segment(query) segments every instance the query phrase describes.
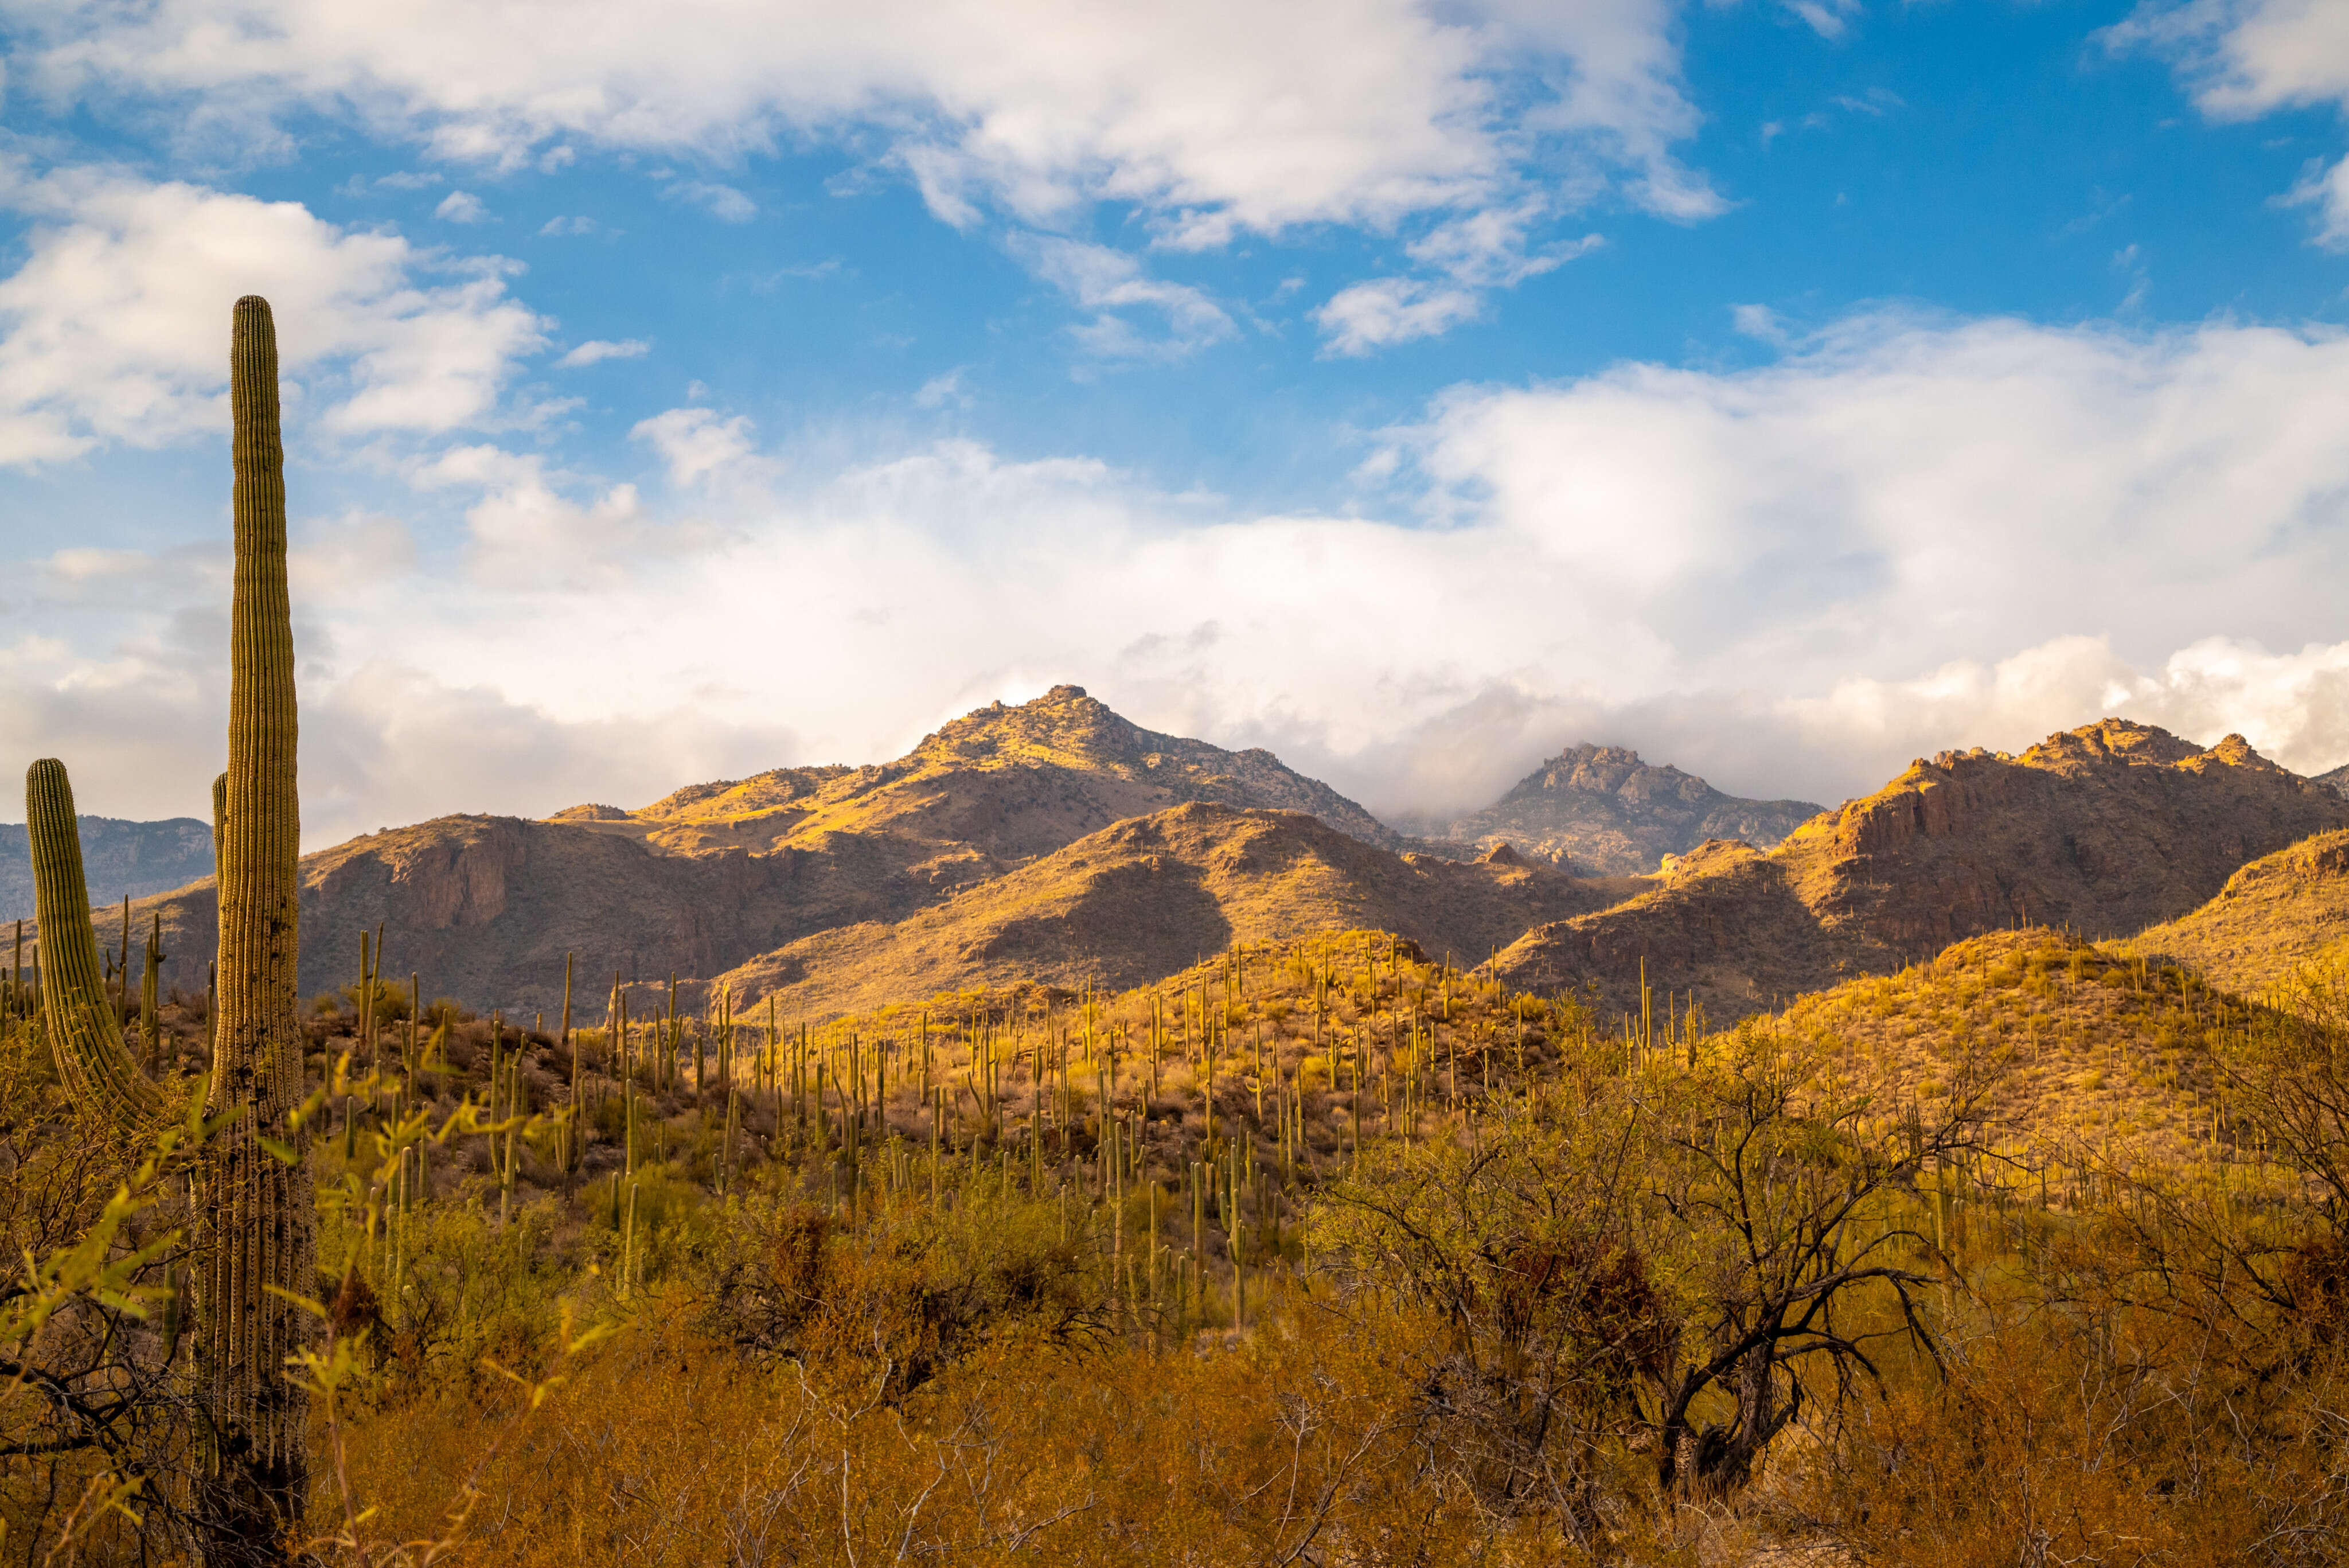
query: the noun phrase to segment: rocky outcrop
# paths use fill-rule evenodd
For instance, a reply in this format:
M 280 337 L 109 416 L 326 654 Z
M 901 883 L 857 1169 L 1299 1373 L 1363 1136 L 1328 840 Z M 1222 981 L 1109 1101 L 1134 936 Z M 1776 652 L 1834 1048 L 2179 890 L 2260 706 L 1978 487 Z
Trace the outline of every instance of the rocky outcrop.
M 1514 786 L 1499 802 L 1476 813 L 1428 830 L 1426 848 L 1467 858 L 1497 844 L 1569 864 L 1588 875 L 1640 875 L 1657 871 L 1666 857 L 1682 855 L 1710 839 L 1727 837 L 1770 848 L 1822 808 L 1802 800 L 1754 801 L 1730 796 L 1676 767 L 1648 765 L 1636 752 L 1618 747 L 1584 744 L 1567 749 Z
M 2018 756 L 1977 750 L 1922 759 L 1875 794 L 1809 820 L 1768 855 L 1714 846 L 1681 859 L 1659 886 L 1619 908 L 1534 929 L 1499 956 L 1500 973 L 1513 984 L 1596 991 L 1613 1007 L 1635 1005 L 1640 957 L 1655 986 L 1693 991 L 1717 1018 L 1743 1015 L 1836 976 L 1886 971 L 1964 939 L 2025 923 L 2059 927 L 2090 937 L 2122 936 L 2184 913 L 2213 896 L 2240 867 L 2313 834 L 2349 825 L 2349 801 L 2264 760 L 2235 735 L 2205 751 L 2158 729 L 2113 719 L 2051 738 Z

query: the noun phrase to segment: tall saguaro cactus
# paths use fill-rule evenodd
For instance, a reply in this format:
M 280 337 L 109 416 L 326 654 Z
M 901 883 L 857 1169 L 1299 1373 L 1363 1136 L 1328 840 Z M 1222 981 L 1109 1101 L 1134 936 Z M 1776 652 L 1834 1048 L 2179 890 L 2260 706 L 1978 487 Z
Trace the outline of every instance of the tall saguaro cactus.
M 297 715 L 286 566 L 286 527 L 274 327 L 267 301 L 249 295 L 234 306 L 231 361 L 234 536 L 231 703 L 226 799 L 220 829 L 218 992 L 208 1111 L 229 1121 L 212 1146 L 205 1210 L 213 1228 L 203 1259 L 197 1355 L 217 1444 L 210 1515 L 276 1533 L 298 1522 L 305 1490 L 306 1401 L 285 1376 L 285 1360 L 304 1343 L 307 1324 L 279 1291 L 305 1295 L 314 1290 L 315 1202 L 306 1157 L 290 1166 L 264 1146 L 303 1098 L 303 1053 L 297 1010 L 299 819 L 296 778 Z
M 211 1428 L 196 1512 L 204 1562 L 214 1567 L 285 1562 L 285 1540 L 299 1525 L 306 1486 L 306 1397 L 286 1376 L 286 1359 L 304 1344 L 307 1324 L 285 1295 L 313 1293 L 316 1210 L 306 1155 L 289 1164 L 268 1146 L 303 1147 L 287 1131 L 286 1116 L 303 1099 L 303 1059 L 295 996 L 298 956 L 296 717 L 274 335 L 268 303 L 248 296 L 234 306 L 232 348 L 234 550 L 229 770 L 214 789 L 220 936 L 207 1112 L 219 1127 L 207 1147 L 194 1240 L 198 1251 L 196 1353 L 198 1393 Z M 78 1103 L 129 1130 L 159 1110 L 160 1095 L 139 1073 L 104 988 L 88 913 L 70 788 L 61 763 L 43 760 L 27 775 L 27 796 L 53 1047 L 63 1080 Z

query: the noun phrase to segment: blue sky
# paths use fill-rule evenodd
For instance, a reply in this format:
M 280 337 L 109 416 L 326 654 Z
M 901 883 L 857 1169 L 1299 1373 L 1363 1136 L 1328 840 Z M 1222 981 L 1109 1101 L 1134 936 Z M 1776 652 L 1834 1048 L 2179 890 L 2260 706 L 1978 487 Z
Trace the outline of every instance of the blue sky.
M 403 11 L 280 0 L 6 5 L 0 182 L 0 738 L 73 764 L 86 810 L 197 813 L 221 746 L 226 306 L 247 289 L 275 301 L 287 367 L 309 840 L 450 810 L 538 812 L 783 763 L 885 757 L 953 711 L 1073 679 L 1142 722 L 1278 752 L 1392 814 L 1479 803 L 1562 743 L 1618 740 L 1749 793 L 1838 798 L 1941 746 L 2011 745 L 2116 711 L 2210 741 L 2231 730 L 2302 769 L 2349 763 L 2349 633 L 2333 604 L 2349 524 L 2349 15 L 2311 0 L 2187 4 L 1302 0 L 1285 7 L 926 0 L 866 8 L 436 3 Z

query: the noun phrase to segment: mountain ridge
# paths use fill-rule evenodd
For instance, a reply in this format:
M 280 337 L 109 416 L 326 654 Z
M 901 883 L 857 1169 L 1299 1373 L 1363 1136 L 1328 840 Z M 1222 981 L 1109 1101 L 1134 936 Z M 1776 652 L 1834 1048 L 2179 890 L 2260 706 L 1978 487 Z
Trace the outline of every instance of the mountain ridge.
M 1649 764 L 1632 749 L 1583 742 L 1546 760 L 1491 805 L 1427 830 L 1419 842 L 1433 852 L 1476 854 L 1504 841 L 1521 852 L 1566 860 L 1585 875 L 1633 876 L 1658 872 L 1668 857 L 1684 854 L 1709 839 L 1738 839 L 1769 849 L 1825 808 L 1814 803 L 1792 800 L 1757 801 L 1731 796 L 1671 764 Z
M 2013 925 L 2068 926 L 2092 937 L 2124 936 L 2184 913 L 2210 898 L 2240 866 L 2318 832 L 2349 826 L 2349 800 L 2266 761 L 2235 734 L 2205 750 L 2153 727 L 2108 719 L 2051 737 L 2016 756 L 1979 748 L 1920 760 L 1878 791 L 1809 820 L 1770 853 L 1720 841 L 1701 846 L 1622 907 L 1532 929 L 1495 959 L 1497 977 L 1531 990 L 1595 990 L 1612 1007 L 1634 1006 L 1643 961 L 1656 986 L 1692 991 L 1717 1018 L 1735 1018 L 1860 974 L 1889 972 L 1954 942 Z

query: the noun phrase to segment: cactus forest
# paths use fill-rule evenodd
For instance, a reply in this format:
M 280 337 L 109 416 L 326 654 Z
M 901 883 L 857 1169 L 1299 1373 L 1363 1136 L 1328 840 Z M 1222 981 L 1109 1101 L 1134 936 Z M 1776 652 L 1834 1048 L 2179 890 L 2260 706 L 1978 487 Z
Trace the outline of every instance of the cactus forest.
M 592 971 L 577 956 L 513 981 L 562 1001 L 520 1017 L 440 996 L 385 929 L 303 928 L 295 649 L 274 329 L 266 302 L 242 298 L 231 323 L 233 561 L 226 769 L 213 786 L 219 923 L 202 987 L 162 984 L 164 923 L 121 915 L 100 950 L 66 758 L 32 761 L 26 787 L 38 919 L 17 929 L 0 1001 L 0 1563 L 2328 1563 L 2349 1545 L 2348 971 L 2317 966 L 2250 1001 L 2160 957 L 2026 924 L 1721 1025 L 1661 968 L 1609 1006 L 1598 986 L 1517 989 L 1499 961 L 1464 964 L 1391 930 L 1334 927 L 1233 945 L 1143 985 L 1021 979 L 814 1013 L 695 978 Z M 2127 1105 L 2093 1127 L 2050 1098 L 2053 1071 L 2075 1110 L 2104 1093 Z M 303 952 L 332 954 L 336 989 L 298 994 Z

